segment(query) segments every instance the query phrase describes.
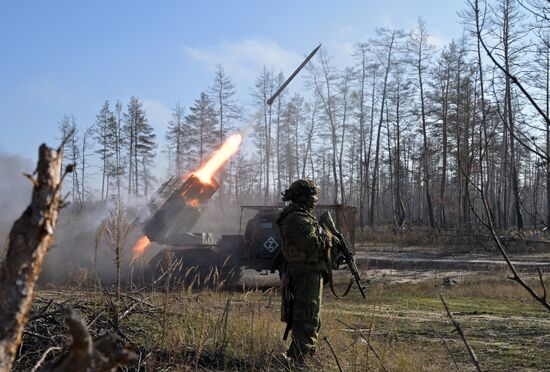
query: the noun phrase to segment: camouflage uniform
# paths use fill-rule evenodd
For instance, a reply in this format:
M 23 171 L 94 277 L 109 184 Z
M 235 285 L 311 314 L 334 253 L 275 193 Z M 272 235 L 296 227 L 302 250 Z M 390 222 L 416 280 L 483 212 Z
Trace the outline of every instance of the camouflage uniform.
M 292 200 L 291 204 L 284 208 L 277 222 L 282 240 L 282 247 L 283 255 L 286 261 L 291 293 L 294 303 L 291 314 L 292 320 L 292 341 L 286 355 L 296 361 L 302 361 L 304 357 L 314 353 L 320 326 L 320 311 L 324 278 L 327 274 L 326 252 L 326 234 L 310 211 L 311 206 L 303 203 L 302 195 L 315 195 L 317 189 L 313 181 L 299 180 L 292 184 L 289 190 L 284 194 L 283 201 Z M 301 190 L 300 186 L 305 186 L 305 190 Z

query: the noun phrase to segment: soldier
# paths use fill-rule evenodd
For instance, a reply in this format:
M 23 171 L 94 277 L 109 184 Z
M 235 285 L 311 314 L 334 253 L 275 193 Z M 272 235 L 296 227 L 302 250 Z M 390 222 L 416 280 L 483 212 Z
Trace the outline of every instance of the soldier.
M 312 180 L 296 180 L 283 194 L 283 202 L 290 201 L 278 218 L 277 223 L 282 241 L 282 250 L 286 265 L 286 272 L 281 273 L 284 287 L 286 279 L 288 279 L 287 287 L 282 288 L 288 292 L 287 303 L 283 303 L 283 318 L 287 323 L 286 338 L 287 331 L 292 330 L 292 341 L 285 356 L 297 364 L 301 364 L 307 356 L 314 354 L 320 325 L 320 313 L 323 285 L 327 278 L 326 250 L 329 239 L 325 230 L 321 227 L 312 213 L 318 201 L 318 188 Z

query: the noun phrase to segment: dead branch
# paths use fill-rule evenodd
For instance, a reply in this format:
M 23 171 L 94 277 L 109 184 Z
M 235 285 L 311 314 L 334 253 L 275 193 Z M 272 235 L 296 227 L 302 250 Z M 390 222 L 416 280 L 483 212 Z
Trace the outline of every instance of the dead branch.
M 479 154 L 481 181 L 480 185 L 475 184 L 464 170 L 460 161 L 458 165 L 461 173 L 465 178 L 468 184 L 470 185 L 479 193 L 486 219 L 485 221 L 476 210 L 470 198 L 469 200 L 470 208 L 480 223 L 488 230 L 500 253 L 513 275 L 508 279 L 515 281 L 519 284 L 537 301 L 543 305 L 546 309 L 550 311 L 550 304 L 547 298 L 547 293 L 545 284 L 541 274 L 539 277 L 543 291 L 541 295 L 537 294 L 535 290 L 525 282 L 518 272 L 515 266 L 511 261 L 508 255 L 504 245 L 496 232 L 494 225 L 490 208 L 484 191 L 483 174 L 483 165 L 484 152 L 482 147 L 480 146 Z M 478 29 L 477 34 L 480 41 L 487 53 L 490 53 L 481 37 L 481 31 Z M 498 67 L 498 63 L 491 54 L 488 54 Z M 550 120 L 544 115 L 545 121 L 550 125 Z M 519 84 L 515 78 L 515 83 Z M 529 93 L 523 92 L 527 95 Z
M 468 352 L 478 371 L 481 372 L 482 370 L 479 364 L 477 357 L 474 352 L 461 328 L 459 322 L 454 319 L 442 294 L 440 294 L 440 298 L 444 306 L 448 316 L 453 324 L 453 325 L 460 336 L 468 351 Z
M 451 358 L 456 369 L 460 372 L 460 368 L 459 368 L 456 360 L 453 354 L 448 345 L 441 335 L 434 329 L 433 330 L 440 340 L 445 347 Z
M 543 109 L 539 106 L 533 98 L 527 91 L 515 75 L 513 75 L 497 61 L 492 52 L 487 46 L 484 41 L 481 34 L 481 30 L 477 30 L 477 37 L 486 53 L 496 67 L 500 70 L 516 85 L 542 118 L 544 119 L 547 125 L 550 125 L 550 118 L 546 114 Z M 548 156 L 542 156 L 542 158 L 548 161 Z
M 144 304 L 148 304 L 148 300 L 152 297 L 150 296 L 145 299 L 139 299 L 135 302 L 126 310 L 119 316 L 118 320 L 120 321 L 122 320 L 132 313 L 139 305 Z
M 331 345 L 326 336 L 323 336 L 324 341 L 326 342 L 333 355 L 338 367 L 338 370 L 341 372 L 343 371 L 340 365 L 339 361 L 335 352 Z
M 87 324 L 87 328 L 90 329 L 91 326 L 103 315 L 104 315 L 105 311 L 103 310 L 102 310 Z
M 49 341 L 52 338 L 34 332 L 28 331 L 25 330 L 24 333 L 26 335 L 32 336 L 36 338 L 38 338 Z
M 9 236 L 8 250 L 5 261 L 0 269 L 0 336 L 0 371 L 10 371 L 26 323 L 31 306 L 35 283 L 39 275 L 46 252 L 52 240 L 61 200 L 60 196 L 62 152 L 50 148 L 43 144 L 39 147 L 39 158 L 36 171 L 37 176 L 33 190 L 31 203 L 12 227 Z
M 338 319 L 336 319 L 337 321 L 345 326 L 349 329 L 355 332 L 364 339 L 367 344 L 373 352 L 376 357 L 380 363 L 381 367 L 384 372 L 388 372 L 384 365 L 378 353 L 374 348 L 367 337 L 361 332 L 342 321 Z
M 45 360 L 49 353 L 56 351 L 62 350 L 62 347 L 50 347 L 44 352 L 40 359 L 36 364 L 31 371 L 31 372 L 35 372 L 39 369 L 41 365 Z
M 519 284 L 537 301 L 543 305 L 546 309 L 550 311 L 550 304 L 548 301 L 546 287 L 542 275 L 539 268 L 539 277 L 543 291 L 541 295 L 537 294 L 535 290 L 525 282 L 518 272 L 515 266 L 509 257 L 504 245 L 495 230 L 484 191 L 474 184 L 472 180 L 467 176 L 467 182 L 475 188 L 480 193 L 481 199 L 486 215 L 487 221 L 482 218 L 471 203 L 471 210 L 482 225 L 483 225 L 488 229 L 500 253 L 504 259 L 508 267 L 512 273 L 512 276 L 508 278 L 515 281 Z

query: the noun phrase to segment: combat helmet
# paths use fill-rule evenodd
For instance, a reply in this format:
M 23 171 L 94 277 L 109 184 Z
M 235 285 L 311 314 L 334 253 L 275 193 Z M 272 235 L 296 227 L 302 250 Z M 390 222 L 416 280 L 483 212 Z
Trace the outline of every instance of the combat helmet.
M 291 201 L 296 202 L 301 201 L 303 197 L 318 194 L 319 188 L 314 181 L 306 179 L 300 179 L 293 182 L 290 186 L 282 195 L 282 202 Z

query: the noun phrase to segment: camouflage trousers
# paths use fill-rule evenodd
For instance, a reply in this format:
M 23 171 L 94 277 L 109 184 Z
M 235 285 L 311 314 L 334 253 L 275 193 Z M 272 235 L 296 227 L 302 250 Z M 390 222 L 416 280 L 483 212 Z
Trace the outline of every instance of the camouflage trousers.
M 287 356 L 296 360 L 300 361 L 306 356 L 314 353 L 321 322 L 320 321 L 320 310 L 322 298 L 323 284 L 322 274 L 319 272 L 313 272 L 309 273 L 290 275 L 290 289 L 294 302 L 292 312 L 292 340 L 289 348 L 287 352 Z

